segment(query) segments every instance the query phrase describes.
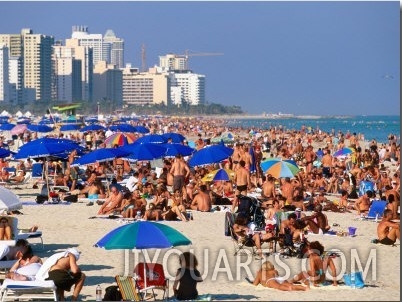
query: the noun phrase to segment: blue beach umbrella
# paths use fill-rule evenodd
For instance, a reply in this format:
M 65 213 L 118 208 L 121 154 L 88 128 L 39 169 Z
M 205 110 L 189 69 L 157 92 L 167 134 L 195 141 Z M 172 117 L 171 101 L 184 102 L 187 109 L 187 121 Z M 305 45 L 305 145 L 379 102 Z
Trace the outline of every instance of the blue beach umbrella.
M 77 166 L 84 165 L 93 164 L 97 162 L 102 162 L 114 160 L 116 158 L 122 157 L 127 155 L 130 154 L 126 151 L 119 148 L 100 148 L 102 149 L 97 149 L 86 154 L 82 156 L 78 159 L 73 162 L 71 166 Z
M 136 143 L 150 143 L 159 144 L 166 143 L 167 141 L 167 139 L 161 135 L 155 134 L 148 134 L 150 135 L 145 135 L 141 137 L 136 140 Z
M 168 139 L 172 139 L 172 142 L 175 143 L 181 143 L 186 139 L 183 135 L 179 133 L 169 132 L 170 133 L 165 133 L 161 135 L 166 138 L 168 141 Z
M 129 124 L 116 124 L 118 125 L 113 125 L 108 128 L 112 131 L 131 132 L 129 133 L 136 132 L 136 127 Z
M 161 158 L 165 156 L 167 149 L 163 146 L 159 144 L 147 143 L 142 144 L 135 142 L 135 143 L 122 146 L 122 147 L 118 148 L 129 152 L 129 155 L 124 157 L 124 159 L 129 161 L 133 161 L 152 160 Z
M 188 146 L 177 143 L 166 143 L 161 145 L 167 149 L 165 156 L 166 157 L 174 157 L 179 154 L 183 156 L 189 156 L 195 152 L 195 149 L 192 148 Z
M 4 158 L 10 156 L 10 155 L 15 154 L 15 153 L 9 150 L 2 148 L 0 148 L 0 158 Z
M 63 124 L 62 126 L 61 124 L 60 131 L 75 131 L 80 129 L 81 127 L 81 125 L 79 124 Z
M 23 145 L 20 148 L 14 157 L 15 159 L 32 158 L 46 157 L 53 156 L 57 156 L 64 157 L 66 152 L 70 152 L 73 150 L 78 150 L 81 148 L 77 142 L 67 139 L 45 138 L 34 140 Z
M 28 130 L 32 132 L 39 132 L 44 133 L 53 131 L 53 128 L 48 126 L 44 124 L 28 124 L 27 127 Z
M 208 146 L 197 151 L 193 153 L 193 154 L 189 161 L 189 164 L 191 167 L 207 165 L 220 162 L 228 158 L 232 155 L 234 150 L 231 148 L 227 147 L 222 144 L 217 144 L 219 145 L 214 145 Z
M 234 171 L 227 169 L 217 169 L 205 175 L 202 179 L 202 181 L 210 181 L 208 182 L 215 181 L 229 181 L 233 179 L 234 175 Z
M 3 123 L 5 124 L 0 124 L 0 130 L 5 131 L 9 131 L 15 127 L 15 124 L 7 123 Z
M 149 133 L 150 131 L 149 129 L 143 126 L 139 125 L 135 126 L 135 132 L 136 132 L 144 134 Z
M 95 131 L 101 130 L 105 130 L 105 127 L 102 126 L 97 124 L 90 124 L 92 125 L 85 126 L 78 131 L 82 132 Z
M 97 242 L 96 242 L 94 246 L 108 250 L 115 249 L 136 249 L 169 248 L 177 246 L 190 245 L 191 241 L 185 236 L 175 229 L 167 225 L 155 222 L 147 221 L 138 221 L 136 222 L 127 224 L 118 227 L 108 233 Z

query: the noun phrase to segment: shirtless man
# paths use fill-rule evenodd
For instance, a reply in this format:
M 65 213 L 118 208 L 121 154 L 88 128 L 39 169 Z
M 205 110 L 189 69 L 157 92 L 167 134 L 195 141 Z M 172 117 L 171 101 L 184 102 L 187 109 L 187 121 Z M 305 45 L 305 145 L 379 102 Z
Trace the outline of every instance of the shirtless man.
M 281 187 L 282 196 L 286 199 L 285 204 L 286 205 L 292 205 L 293 201 L 294 192 L 294 188 L 293 185 L 292 185 L 289 177 L 287 177 L 283 179 L 283 181 Z
M 328 224 L 328 220 L 326 215 L 322 213 L 322 205 L 318 204 L 320 205 L 316 205 L 314 209 L 314 213 L 310 216 L 306 216 L 301 218 L 301 222 L 302 221 L 306 222 L 310 229 L 314 234 L 323 234 L 329 230 L 330 228 Z
M 271 175 L 267 175 L 266 179 L 263 184 L 262 186 L 262 190 L 261 197 L 269 199 L 272 198 L 276 198 L 275 188 L 274 179 Z
M 189 177 L 190 173 L 190 170 L 188 166 L 180 154 L 177 154 L 173 164 L 169 171 L 173 176 L 173 191 L 174 191 L 178 190 L 182 192 L 185 185 L 185 179 Z
M 104 203 L 101 207 L 98 212 L 98 215 L 112 214 L 115 210 L 117 210 L 121 207 L 121 203 L 123 199 L 123 194 L 119 191 L 118 191 L 117 187 L 113 186 L 112 186 L 110 190 L 110 196 L 106 199 Z
M 385 188 L 386 192 L 385 190 L 384 195 L 385 195 L 387 200 L 392 203 L 393 219 L 397 219 L 398 218 L 398 214 L 397 212 L 398 208 L 400 205 L 400 196 L 399 192 L 395 190 L 392 186 L 388 185 Z
M 311 172 L 311 171 L 313 167 L 313 163 L 317 156 L 313 150 L 313 148 L 311 145 L 307 147 L 304 154 L 304 157 L 306 161 L 306 171 L 307 173 Z
M 80 268 L 78 267 L 77 262 L 79 258 L 79 253 L 74 249 L 70 249 L 73 251 L 68 253 L 68 256 L 59 258 L 56 263 L 50 268 L 49 272 L 49 276 L 46 280 L 53 280 L 57 288 L 56 291 L 58 301 L 65 301 L 64 291 L 70 291 L 72 286 L 75 284 L 72 299 L 72 301 L 77 301 L 79 293 L 80 293 L 85 281 L 85 274 L 81 272 Z
M 250 176 L 249 172 L 245 168 L 245 161 L 240 159 L 239 164 L 239 165 L 234 175 L 234 181 L 236 186 L 235 197 L 233 201 L 232 208 L 232 213 L 238 205 L 239 200 L 238 195 L 247 193 L 247 189 L 251 186 Z
M 395 244 L 397 238 L 398 239 L 400 240 L 400 223 L 393 222 L 391 221 L 393 216 L 392 211 L 388 209 L 387 208 L 384 212 L 383 218 L 379 224 L 378 225 L 377 230 L 377 234 L 379 242 L 380 243 L 387 245 L 391 245 Z
M 321 160 L 322 166 L 323 167 L 322 170 L 323 176 L 328 179 L 331 176 L 332 172 L 332 165 L 333 159 L 329 149 L 324 149 L 324 154 Z
M 370 207 L 370 198 L 374 197 L 373 196 L 373 192 L 371 190 L 367 190 L 365 194 L 360 197 L 355 203 L 355 208 L 359 214 L 366 212 L 368 212 Z
M 211 210 L 211 205 L 212 203 L 211 198 L 208 191 L 207 190 L 207 186 L 203 184 L 200 187 L 200 191 L 195 196 L 191 204 L 191 209 L 203 212 L 210 212 Z

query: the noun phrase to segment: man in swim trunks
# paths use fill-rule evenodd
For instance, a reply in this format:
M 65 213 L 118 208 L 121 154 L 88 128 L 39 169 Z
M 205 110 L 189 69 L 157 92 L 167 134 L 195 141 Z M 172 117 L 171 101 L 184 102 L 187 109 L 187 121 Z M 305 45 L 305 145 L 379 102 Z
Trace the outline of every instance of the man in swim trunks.
M 323 234 L 327 232 L 330 228 L 327 217 L 322 211 L 323 208 L 321 204 L 317 204 L 314 209 L 314 213 L 310 216 L 306 216 L 301 218 L 300 221 L 305 221 L 307 225 L 308 225 L 311 232 L 315 234 Z
M 179 190 L 181 193 L 183 190 L 184 185 L 185 187 L 185 181 L 189 176 L 190 174 L 190 170 L 186 162 L 185 162 L 180 154 L 177 154 L 175 158 L 174 162 L 169 172 L 173 175 L 173 191 Z
M 244 160 L 240 160 L 238 167 L 235 172 L 234 179 L 236 186 L 235 198 L 234 198 L 232 206 L 232 213 L 238 205 L 239 200 L 238 195 L 242 194 L 245 195 L 247 194 L 247 189 L 251 186 L 250 175 L 249 171 L 244 168 L 246 164 Z
M 80 292 L 84 284 L 85 278 L 85 274 L 81 272 L 81 271 L 77 264 L 78 259 L 80 254 L 74 254 L 69 252 L 67 257 L 63 257 L 57 260 L 57 262 L 50 268 L 49 272 L 49 276 L 46 280 L 53 280 L 57 288 L 56 290 L 57 296 L 58 301 L 64 301 L 64 291 L 70 291 L 72 286 L 75 284 L 72 299 L 72 301 L 77 301 Z
M 387 245 L 391 245 L 395 244 L 397 238 L 398 239 L 400 240 L 400 223 L 398 223 L 391 221 L 393 217 L 393 215 L 392 210 L 388 209 L 387 208 L 384 212 L 383 217 L 377 228 L 377 235 L 380 243 Z

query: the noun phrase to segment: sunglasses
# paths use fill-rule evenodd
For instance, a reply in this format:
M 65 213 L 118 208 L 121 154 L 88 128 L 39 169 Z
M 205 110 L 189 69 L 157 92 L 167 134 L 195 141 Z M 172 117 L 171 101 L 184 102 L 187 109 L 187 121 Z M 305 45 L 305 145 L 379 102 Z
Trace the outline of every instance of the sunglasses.
M 0 223 L 4 223 L 2 224 L 8 223 L 8 221 L 0 221 Z

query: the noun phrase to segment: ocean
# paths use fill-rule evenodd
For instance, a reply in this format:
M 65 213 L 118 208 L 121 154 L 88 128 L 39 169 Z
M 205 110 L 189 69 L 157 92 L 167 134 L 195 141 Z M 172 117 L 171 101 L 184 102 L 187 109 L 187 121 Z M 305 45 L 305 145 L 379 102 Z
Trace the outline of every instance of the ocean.
M 272 127 L 281 127 L 288 130 L 300 130 L 304 126 L 316 130 L 320 129 L 325 132 L 330 132 L 334 130 L 336 134 L 340 131 L 345 134 L 349 131 L 350 133 L 363 134 L 366 141 L 370 141 L 374 139 L 380 143 L 387 143 L 389 134 L 396 136 L 399 144 L 400 140 L 400 116 L 353 116 L 349 117 L 328 117 L 306 118 L 278 118 L 272 119 L 268 118 L 232 119 L 227 120 L 226 125 L 229 127 L 241 127 L 247 129 L 268 129 Z

